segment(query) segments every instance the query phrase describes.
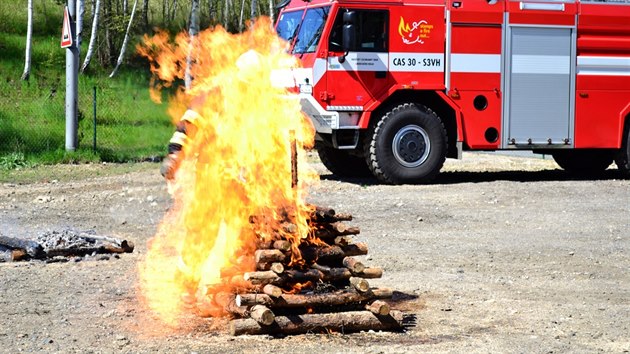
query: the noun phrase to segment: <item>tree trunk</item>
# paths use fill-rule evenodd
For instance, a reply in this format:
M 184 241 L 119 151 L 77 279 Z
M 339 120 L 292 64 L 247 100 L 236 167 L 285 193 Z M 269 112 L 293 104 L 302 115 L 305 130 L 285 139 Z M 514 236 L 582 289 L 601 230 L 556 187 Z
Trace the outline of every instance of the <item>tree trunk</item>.
M 228 19 L 229 11 L 231 0 L 225 0 L 224 6 L 223 11 L 224 9 L 223 20 L 223 26 L 227 31 L 228 25 Z
M 122 63 L 128 42 L 129 38 L 129 34 L 135 13 L 136 8 L 138 0 L 135 0 L 132 9 L 130 19 L 128 24 L 123 42 L 121 49 L 120 54 L 118 58 L 116 66 L 112 72 L 109 77 L 112 78 L 117 72 L 119 68 Z
M 28 15 L 27 26 L 26 51 L 25 56 L 25 62 L 24 71 L 21 78 L 23 80 L 28 81 L 30 77 L 31 61 L 31 47 L 32 41 L 33 19 L 33 0 L 28 0 L 27 11 Z
M 90 40 L 87 51 L 81 70 L 82 74 L 84 72 L 90 63 L 91 59 L 93 55 L 96 42 L 98 26 L 100 9 L 100 0 L 95 0 L 92 25 L 91 31 L 91 35 Z
M 199 11 L 200 7 L 199 0 L 192 0 L 191 12 L 190 16 L 189 33 L 190 38 L 189 45 L 189 49 L 187 57 L 185 73 L 185 86 L 186 90 L 191 89 L 192 83 L 193 78 L 191 73 L 193 62 L 193 54 L 196 43 L 196 38 L 199 31 Z
M 269 16 L 272 24 L 273 26 L 274 20 L 274 11 L 273 0 L 269 0 Z
M 75 27 L 76 31 L 75 40 L 76 46 L 80 52 L 80 49 L 82 38 L 83 19 L 85 11 L 85 0 L 77 0 L 76 5 L 76 16 Z
M 257 2 L 256 0 L 251 0 L 251 9 L 250 18 L 252 22 L 252 24 L 256 16 L 256 12 Z
M 245 4 L 245 0 L 242 0 L 241 5 L 239 21 L 239 32 L 242 32 L 243 30 L 243 25 L 242 27 L 243 19 Z
M 170 21 L 173 21 L 175 18 L 175 16 L 177 8 L 177 0 L 173 0 L 172 12 L 171 13 L 170 17 Z
M 143 23 L 145 32 L 147 32 L 149 28 L 148 12 L 149 10 L 149 0 L 143 0 Z

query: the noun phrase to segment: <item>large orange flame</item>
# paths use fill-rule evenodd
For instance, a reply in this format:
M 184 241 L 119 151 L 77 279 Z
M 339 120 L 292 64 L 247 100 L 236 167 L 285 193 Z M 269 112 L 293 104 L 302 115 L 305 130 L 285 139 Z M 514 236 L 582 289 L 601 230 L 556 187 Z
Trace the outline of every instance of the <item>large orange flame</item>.
M 159 227 L 157 234 L 150 242 L 148 253 L 140 266 L 142 294 L 150 306 L 167 322 L 173 323 L 185 306 L 181 298 L 197 301 L 202 298 L 204 315 L 220 316 L 225 313 L 219 301 L 213 302 L 213 297 L 223 292 L 233 292 L 238 283 L 231 280 L 255 268 L 252 255 L 258 241 L 276 239 L 280 222 L 288 220 L 297 226 L 294 238 L 306 237 L 308 230 L 307 219 L 310 207 L 304 202 L 304 190 L 309 181 L 314 180 L 314 173 L 307 171 L 303 149 L 312 145 L 314 131 L 300 111 L 300 103 L 283 88 L 274 86 L 270 78 L 274 72 L 289 69 L 297 64 L 286 52 L 286 43 L 275 35 L 267 18 L 259 18 L 247 33 L 232 35 L 220 27 L 202 32 L 192 40 L 184 33 L 171 40 L 164 32 L 146 40 L 137 50 L 152 61 L 151 69 L 155 76 L 154 87 L 166 86 L 184 78 L 187 60 L 191 61 L 192 87 L 177 93 L 168 107 L 176 122 L 190 106 L 199 114 L 196 133 L 183 148 L 184 157 L 171 188 L 174 204 Z M 291 186 L 290 140 L 294 136 L 299 152 L 299 183 L 296 189 Z M 251 226 L 251 216 L 264 216 L 265 222 Z M 293 239 L 294 251 L 301 240 Z M 190 49 L 194 55 L 189 59 Z

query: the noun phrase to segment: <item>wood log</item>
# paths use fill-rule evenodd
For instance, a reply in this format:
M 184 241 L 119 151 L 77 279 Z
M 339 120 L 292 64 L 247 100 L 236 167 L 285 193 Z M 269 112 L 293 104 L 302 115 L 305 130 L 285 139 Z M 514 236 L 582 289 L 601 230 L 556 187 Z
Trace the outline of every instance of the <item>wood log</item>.
M 44 258 L 45 254 L 42 246 L 38 242 L 34 241 L 17 238 L 9 237 L 0 235 L 0 245 L 6 248 L 15 249 L 21 249 L 25 251 L 30 257 L 35 258 Z
M 378 316 L 369 311 L 350 311 L 346 312 L 317 314 L 308 314 L 292 316 L 281 316 L 275 317 L 275 321 L 270 326 L 265 326 L 252 319 L 239 319 L 230 321 L 230 333 L 233 335 L 252 334 L 295 334 L 311 332 L 327 332 L 332 331 L 345 333 L 366 330 L 403 330 L 403 314 L 399 311 L 393 311 L 387 316 Z
M 322 263 L 338 261 L 344 258 L 346 255 L 343 250 L 340 246 L 329 246 L 307 245 L 300 245 L 299 249 L 302 255 L 302 258 L 308 263 L 318 261 L 316 262 Z
M 263 285 L 272 283 L 280 281 L 281 279 L 278 274 L 272 271 L 257 271 L 255 272 L 247 272 L 243 274 L 243 279 L 255 285 Z
M 352 238 L 348 236 L 336 236 L 333 242 L 335 244 L 333 245 L 344 246 L 345 246 L 349 244 L 352 244 Z
M 254 305 L 250 310 L 250 317 L 258 323 L 266 326 L 270 325 L 274 322 L 275 316 L 273 312 L 268 308 L 263 305 Z
M 291 250 L 291 242 L 287 240 L 277 240 L 273 242 L 273 248 L 276 249 L 277 249 L 283 252 L 286 252 Z
M 214 302 L 228 313 L 242 317 L 245 317 L 249 315 L 249 312 L 246 306 L 237 306 L 236 301 L 236 294 L 232 293 L 224 292 L 219 292 L 214 295 Z
M 257 304 L 261 304 L 271 308 L 295 308 L 344 305 L 355 304 L 376 299 L 384 299 L 391 298 L 393 294 L 392 290 L 388 288 L 375 288 L 363 294 L 352 291 L 338 291 L 330 293 L 320 294 L 283 294 L 276 298 L 270 296 L 265 294 L 253 294 L 249 293 L 236 295 L 235 303 L 239 306 L 251 306 Z
M 359 261 L 352 257 L 346 257 L 342 260 L 342 264 L 347 268 L 353 273 L 360 273 L 364 271 L 366 267 L 363 263 Z
M 288 222 L 284 222 L 282 223 L 281 224 L 281 230 L 287 233 L 294 234 L 297 232 L 297 227 L 295 224 Z
M 377 315 L 379 315 L 384 316 L 389 314 L 391 309 L 390 308 L 389 304 L 384 301 L 380 300 L 377 300 L 365 306 L 365 308 L 369 311 Z
M 360 293 L 364 293 L 369 291 L 370 287 L 368 281 L 362 278 L 355 277 L 351 277 L 350 279 L 350 283 L 353 287 L 356 290 Z
M 315 269 L 310 269 L 306 271 L 301 271 L 290 269 L 284 272 L 281 276 L 281 280 L 274 283 L 277 285 L 288 283 L 304 283 L 308 281 L 317 281 L 324 278 L 324 274 L 320 271 Z
M 280 274 L 284 272 L 285 268 L 283 264 L 278 262 L 275 262 L 271 264 L 270 269 L 271 270 L 277 274 Z
M 263 292 L 273 298 L 277 298 L 283 294 L 283 292 L 281 288 L 272 284 L 266 284 L 263 288 Z
M 135 246 L 133 242 L 123 239 L 116 238 L 108 236 L 87 234 L 88 233 L 80 233 L 78 236 L 90 242 L 95 243 L 103 243 L 105 247 L 111 249 L 111 253 L 130 253 L 134 251 Z
M 346 256 L 351 256 L 366 255 L 368 252 L 368 247 L 366 243 L 361 242 L 357 242 L 357 243 L 345 245 L 346 246 L 341 246 L 341 248 Z
M 368 267 L 363 270 L 364 271 L 358 272 L 353 272 L 353 275 L 355 275 L 362 278 L 368 279 L 381 278 L 383 273 L 383 269 L 379 267 Z
M 283 264 L 278 262 L 275 262 L 271 263 L 260 263 L 256 264 L 256 269 L 260 271 L 266 271 L 270 270 L 278 274 L 282 273 L 285 269 Z
M 310 219 L 317 223 L 327 223 L 339 221 L 350 221 L 353 219 L 351 214 L 345 213 L 337 213 L 332 209 L 319 206 L 315 206 L 313 211 L 311 212 Z
M 255 251 L 255 263 L 267 263 L 280 262 L 284 261 L 286 257 L 282 251 L 275 249 L 259 249 Z

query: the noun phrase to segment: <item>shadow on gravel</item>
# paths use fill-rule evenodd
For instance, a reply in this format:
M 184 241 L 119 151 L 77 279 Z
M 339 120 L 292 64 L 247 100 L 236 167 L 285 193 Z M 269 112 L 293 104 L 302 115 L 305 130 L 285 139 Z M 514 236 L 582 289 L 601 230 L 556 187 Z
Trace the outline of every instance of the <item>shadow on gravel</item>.
M 572 175 L 562 170 L 524 171 L 506 171 L 484 172 L 471 172 L 467 171 L 455 172 L 441 172 L 434 181 L 429 184 L 442 185 L 465 183 L 479 183 L 501 181 L 524 182 L 568 181 L 584 181 L 613 180 L 621 178 L 617 170 L 611 169 L 595 176 L 580 176 Z M 320 179 L 324 180 L 339 181 L 364 186 L 378 185 L 382 184 L 374 178 L 343 178 L 330 174 L 325 175 L 320 175 Z

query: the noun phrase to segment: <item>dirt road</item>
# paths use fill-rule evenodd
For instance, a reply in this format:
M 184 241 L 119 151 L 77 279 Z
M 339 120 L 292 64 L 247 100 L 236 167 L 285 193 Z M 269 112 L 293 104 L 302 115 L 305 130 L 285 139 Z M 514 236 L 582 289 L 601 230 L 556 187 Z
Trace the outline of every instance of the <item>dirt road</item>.
M 286 353 L 327 352 L 388 353 L 447 352 L 626 352 L 630 350 L 630 182 L 617 179 L 613 170 L 599 180 L 571 180 L 549 160 L 466 153 L 462 161 L 448 161 L 445 170 L 435 184 L 424 186 L 379 186 L 368 180 L 340 181 L 329 175 L 322 165 L 314 161 L 313 166 L 323 176 L 320 185 L 313 188 L 310 200 L 356 216 L 352 224 L 362 228 L 358 240 L 367 242 L 371 249 L 366 264 L 383 267 L 386 274 L 371 284 L 391 287 L 398 291 L 394 307 L 416 315 L 417 325 L 404 333 L 311 334 L 279 338 L 263 336 L 230 337 L 221 326 L 223 322 L 188 316 L 180 329 L 167 328 L 139 303 L 136 296 L 137 264 L 146 252 L 146 245 L 171 202 L 156 166 L 149 171 L 63 182 L 49 182 L 24 185 L 8 184 L 0 185 L 0 232 L 5 235 L 35 238 L 39 232 L 68 228 L 87 229 L 132 240 L 137 244 L 136 252 L 107 260 L 87 260 L 58 264 L 0 262 L 0 352 L 36 351 L 41 352 L 279 352 Z M 78 168 L 108 169 L 107 165 Z

